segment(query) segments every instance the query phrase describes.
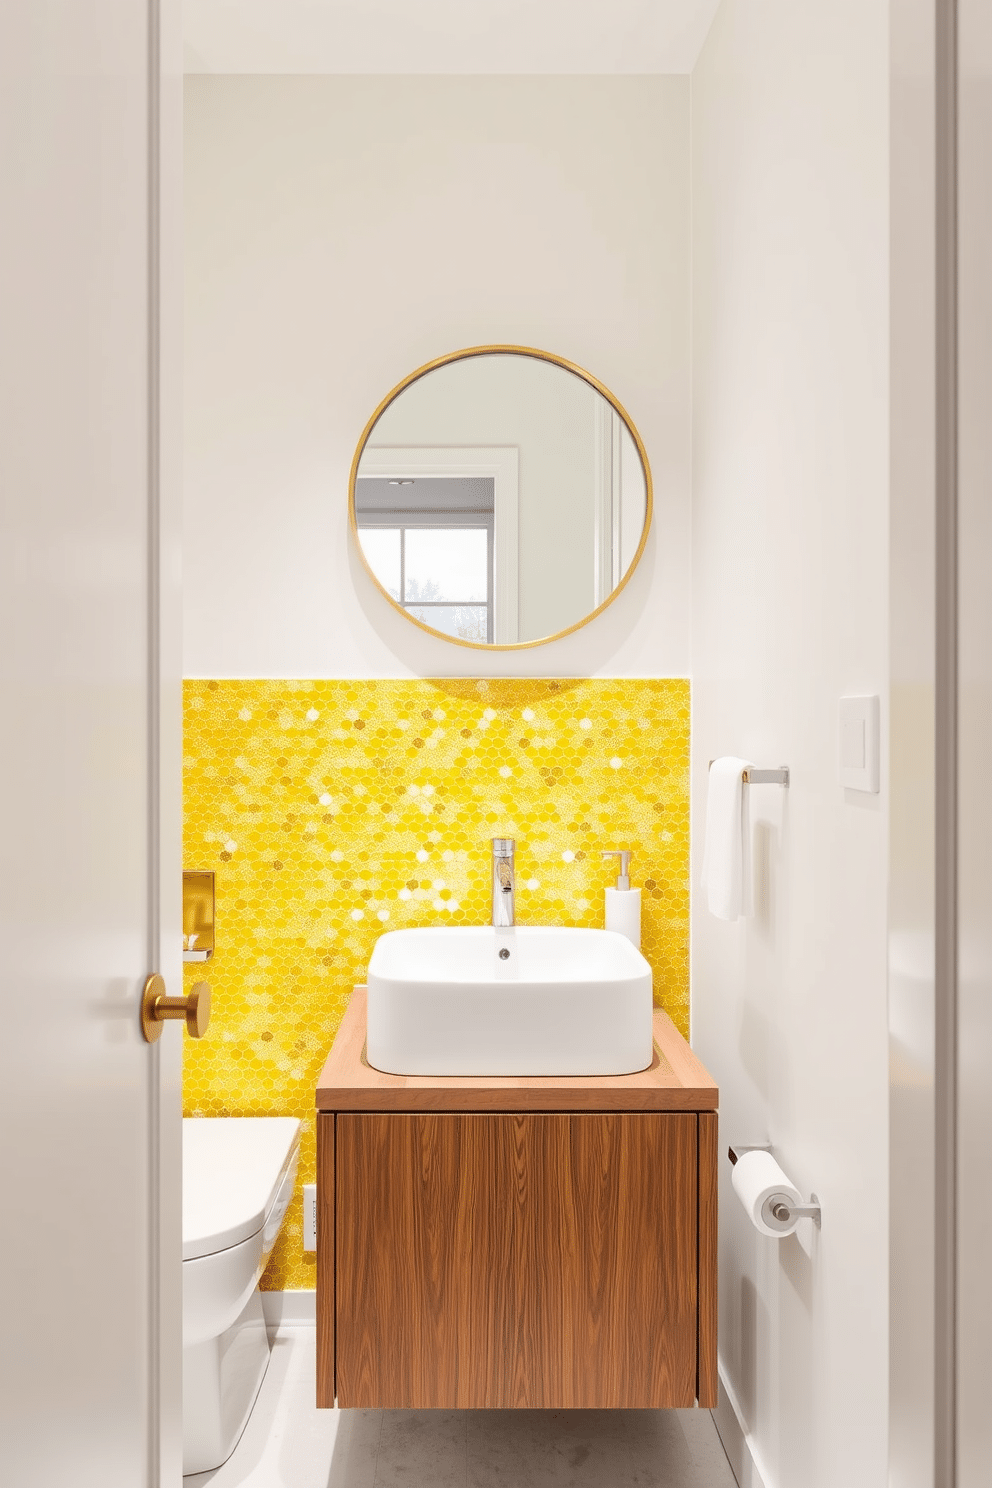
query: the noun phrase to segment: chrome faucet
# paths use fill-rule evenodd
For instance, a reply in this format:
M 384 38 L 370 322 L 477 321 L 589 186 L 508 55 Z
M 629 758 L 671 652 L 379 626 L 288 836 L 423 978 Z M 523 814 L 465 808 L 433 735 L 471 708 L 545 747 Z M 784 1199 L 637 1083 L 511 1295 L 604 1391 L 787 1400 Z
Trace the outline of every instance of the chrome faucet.
M 492 925 L 496 928 L 509 928 L 515 925 L 515 909 L 514 905 L 515 887 L 514 855 L 515 843 L 513 839 L 495 837 L 492 841 Z

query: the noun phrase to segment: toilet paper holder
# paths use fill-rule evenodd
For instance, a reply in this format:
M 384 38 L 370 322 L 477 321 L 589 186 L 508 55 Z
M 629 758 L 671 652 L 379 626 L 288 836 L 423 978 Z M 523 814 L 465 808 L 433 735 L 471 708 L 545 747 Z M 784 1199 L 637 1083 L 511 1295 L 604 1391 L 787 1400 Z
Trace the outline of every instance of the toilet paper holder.
M 793 1219 L 810 1218 L 817 1227 L 821 1228 L 821 1206 L 816 1194 L 811 1192 L 809 1204 L 792 1204 L 784 1196 L 772 1207 L 771 1211 L 775 1218 L 783 1223 L 790 1223 Z M 735 1165 L 740 1157 L 749 1152 L 756 1151 L 772 1152 L 772 1147 L 767 1144 L 732 1144 L 727 1151 L 731 1166 Z

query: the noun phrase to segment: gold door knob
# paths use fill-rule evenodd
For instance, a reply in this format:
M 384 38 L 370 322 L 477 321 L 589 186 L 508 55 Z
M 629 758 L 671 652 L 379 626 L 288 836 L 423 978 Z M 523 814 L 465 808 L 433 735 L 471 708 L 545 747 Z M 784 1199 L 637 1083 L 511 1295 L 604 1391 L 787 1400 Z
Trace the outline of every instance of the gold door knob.
M 185 1019 L 189 1036 L 202 1039 L 209 1024 L 211 1005 L 210 986 L 205 982 L 196 983 L 187 997 L 167 997 L 164 979 L 157 973 L 147 979 L 142 996 L 141 1013 L 142 1032 L 147 1042 L 155 1042 L 160 1038 L 164 1020 Z

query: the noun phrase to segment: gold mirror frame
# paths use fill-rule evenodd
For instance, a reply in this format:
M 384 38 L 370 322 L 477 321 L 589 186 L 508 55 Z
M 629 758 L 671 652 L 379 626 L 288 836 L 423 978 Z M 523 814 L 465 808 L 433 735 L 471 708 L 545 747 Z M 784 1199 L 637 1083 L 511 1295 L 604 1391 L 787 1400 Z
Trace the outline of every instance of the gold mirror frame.
M 636 569 L 643 554 L 653 517 L 653 487 L 650 466 L 640 434 L 623 406 L 604 384 L 583 368 L 553 353 L 526 346 L 497 344 L 470 347 L 441 356 L 416 369 L 393 388 L 377 407 L 364 428 L 352 462 L 349 481 L 349 523 L 354 543 L 366 571 L 375 587 L 398 613 L 428 635 L 459 646 L 491 652 L 530 649 L 562 638 L 582 628 L 602 613 L 619 595 Z M 432 371 L 454 362 L 484 355 L 508 355 L 527 356 L 553 364 L 579 377 L 606 399 L 623 421 L 635 444 L 644 471 L 646 494 L 644 526 L 636 552 L 627 570 L 609 596 L 596 608 L 567 628 L 535 640 L 495 643 L 468 640 L 441 632 L 413 616 L 394 599 L 379 581 L 366 559 L 359 537 L 356 513 L 356 483 L 361 459 L 374 427 L 388 406 L 408 387 Z

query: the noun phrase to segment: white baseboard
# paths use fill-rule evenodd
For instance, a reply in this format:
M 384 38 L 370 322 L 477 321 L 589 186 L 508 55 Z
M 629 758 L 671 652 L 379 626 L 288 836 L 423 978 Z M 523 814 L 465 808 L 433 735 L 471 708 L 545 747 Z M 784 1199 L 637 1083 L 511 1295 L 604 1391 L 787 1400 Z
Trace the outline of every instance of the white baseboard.
M 712 1415 L 730 1464 L 740 1488 L 774 1488 L 771 1480 L 762 1466 L 733 1390 L 727 1381 L 721 1361 L 719 1368 L 718 1404 Z
M 271 1328 L 281 1328 L 298 1326 L 316 1326 L 316 1290 L 302 1290 L 266 1291 L 261 1292 L 263 1313 L 267 1326 Z

